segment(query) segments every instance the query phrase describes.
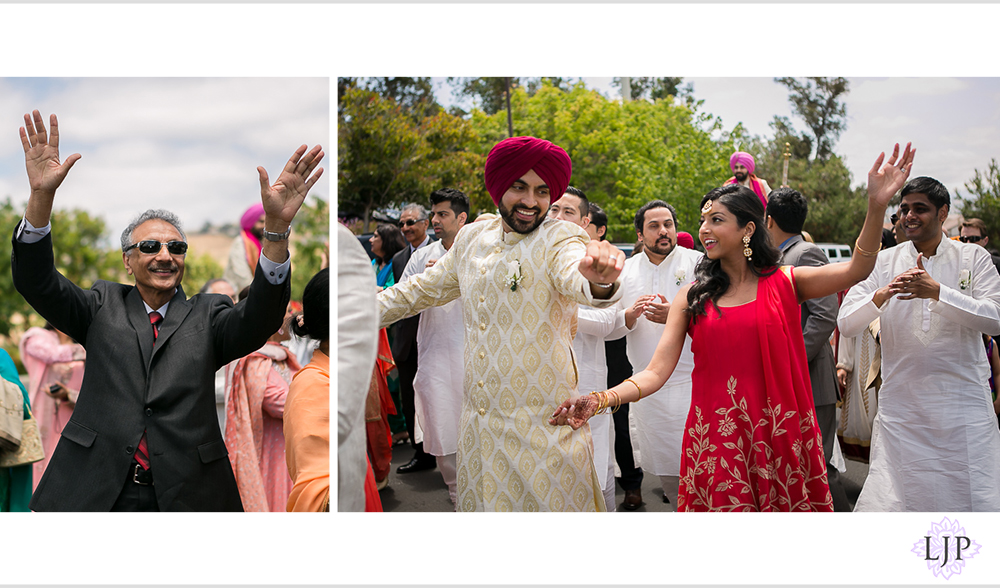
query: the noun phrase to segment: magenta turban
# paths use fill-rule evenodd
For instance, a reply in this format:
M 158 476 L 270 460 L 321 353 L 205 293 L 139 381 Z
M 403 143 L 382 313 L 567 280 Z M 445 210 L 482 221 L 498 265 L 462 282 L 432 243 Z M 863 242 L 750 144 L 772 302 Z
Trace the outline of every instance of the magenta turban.
M 551 198 L 550 203 L 556 202 L 563 194 L 568 186 L 572 171 L 572 164 L 570 158 L 564 149 L 546 140 L 525 136 L 508 138 L 495 145 L 488 155 L 485 167 L 485 181 L 486 187 L 494 202 L 498 206 L 504 194 L 514 183 L 531 169 L 549 186 Z
M 694 240 L 692 234 L 685 232 L 681 231 L 677 233 L 677 245 L 689 249 L 694 249 Z
M 263 213 L 264 215 L 264 208 L 262 202 L 258 202 L 248 208 L 241 218 L 240 225 L 243 231 L 250 231 L 258 220 Z
M 747 169 L 749 174 L 754 174 L 755 166 L 755 159 L 748 153 L 740 151 L 736 151 L 730 158 L 730 166 L 733 171 L 738 163 L 744 165 Z

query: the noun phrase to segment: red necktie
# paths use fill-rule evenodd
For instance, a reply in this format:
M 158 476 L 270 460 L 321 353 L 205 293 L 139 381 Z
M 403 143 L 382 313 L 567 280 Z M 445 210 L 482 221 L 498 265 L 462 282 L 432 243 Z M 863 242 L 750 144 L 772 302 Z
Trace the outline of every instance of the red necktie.
M 143 469 L 148 470 L 150 465 L 147 443 L 146 433 L 145 430 L 140 440 L 136 451 L 135 458 Z M 155 342 L 158 335 L 158 329 L 159 325 L 163 320 L 163 316 L 159 313 L 155 311 L 149 313 L 150 324 L 151 323 Z

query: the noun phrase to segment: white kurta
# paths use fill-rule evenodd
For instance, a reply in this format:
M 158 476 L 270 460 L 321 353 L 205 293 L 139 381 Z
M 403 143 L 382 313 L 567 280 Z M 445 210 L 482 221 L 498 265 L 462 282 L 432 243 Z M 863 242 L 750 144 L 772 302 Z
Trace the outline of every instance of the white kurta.
M 944 239 L 933 257 L 924 261 L 924 269 L 941 285 L 939 300 L 921 299 L 906 300 L 890 299 L 880 310 L 872 301 L 873 292 L 916 264 L 917 253 L 911 241 L 880 252 L 871 276 L 848 291 L 837 320 L 843 336 L 856 336 L 875 318 L 881 316 L 882 385 L 873 430 L 870 471 L 857 503 L 857 511 L 1000 511 L 1000 438 L 987 381 L 990 373 L 981 334 L 1000 334 L 1000 278 L 988 252 L 979 246 Z
M 580 305 L 578 312 L 578 324 L 576 336 L 572 344 L 579 374 L 579 390 L 581 394 L 607 389 L 607 364 L 604 338 L 614 330 L 616 313 L 615 308 L 597 309 Z M 602 414 L 591 417 L 588 422 L 590 426 L 594 445 L 594 460 L 596 472 L 601 480 L 606 505 L 610 510 L 614 502 L 613 419 L 609 410 Z
M 629 412 L 635 463 L 651 474 L 661 476 L 679 476 L 683 430 L 691 404 L 691 373 L 694 366 L 690 337 L 686 335 L 684 346 L 677 365 L 672 375 L 657 393 L 650 395 L 651 391 L 643 390 L 643 399 L 630 405 Z M 622 297 L 617 306 L 616 329 L 608 339 L 627 337 L 627 354 L 635 374 L 647 367 L 661 338 L 665 325 L 653 322 L 640 315 L 631 331 L 625 325 L 624 313 L 641 295 L 662 294 L 669 303 L 683 287 L 694 280 L 695 268 L 702 257 L 702 253 L 676 245 L 672 252 L 658 265 L 654 265 L 644 253 L 628 258 L 622 273 Z
M 421 431 L 424 450 L 431 455 L 442 456 L 456 453 L 458 442 L 458 428 L 462 407 L 464 368 L 464 327 L 462 321 L 462 303 L 460 298 L 439 307 L 428 308 L 422 312 L 416 338 L 418 354 L 418 369 L 413 381 L 415 397 L 415 415 Z M 401 282 L 424 271 L 428 260 L 440 260 L 447 252 L 439 239 L 413 253 L 401 277 Z
M 843 398 L 838 429 L 838 433 L 846 443 L 863 447 L 870 447 L 873 423 L 878 407 L 878 401 L 875 380 L 881 365 L 881 354 L 876 336 L 880 329 L 879 322 L 873 321 L 855 337 L 841 337 L 839 345 L 837 369 L 845 369 L 848 373 L 847 385 Z
M 558 405 L 577 393 L 577 370 L 572 358 L 572 326 L 578 304 L 607 307 L 619 299 L 619 283 L 608 300 L 594 301 L 588 281 L 578 271 L 579 260 L 584 256 L 587 234 L 574 224 L 548 219 L 531 234 L 503 233 L 500 218 L 464 226 L 448 254 L 423 273 L 378 295 L 381 326 L 462 296 L 465 333 L 463 402 L 458 451 L 458 508 L 463 511 L 564 511 L 605 510 L 594 468 L 589 426 L 576 430 L 546 423 Z M 514 290 L 509 282 L 519 263 L 521 276 Z

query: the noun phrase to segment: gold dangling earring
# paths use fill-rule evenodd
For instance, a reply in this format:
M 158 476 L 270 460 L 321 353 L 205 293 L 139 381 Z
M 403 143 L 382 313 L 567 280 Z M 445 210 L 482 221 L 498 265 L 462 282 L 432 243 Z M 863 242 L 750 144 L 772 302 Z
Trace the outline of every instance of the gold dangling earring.
M 750 243 L 750 235 L 744 235 L 743 240 L 744 248 L 743 253 L 746 258 L 749 263 L 752 257 L 753 252 L 749 245 Z

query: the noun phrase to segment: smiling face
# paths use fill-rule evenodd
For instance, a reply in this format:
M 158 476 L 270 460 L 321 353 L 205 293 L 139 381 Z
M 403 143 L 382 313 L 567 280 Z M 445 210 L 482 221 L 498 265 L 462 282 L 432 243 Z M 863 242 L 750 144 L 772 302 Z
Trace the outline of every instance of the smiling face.
M 642 233 L 638 233 L 638 238 L 643 244 L 643 250 L 652 261 L 657 262 L 672 252 L 676 245 L 677 239 L 676 227 L 669 209 L 661 207 L 656 207 L 645 211 L 643 219 L 643 228 Z
M 940 239 L 942 234 L 942 226 L 947 217 L 948 207 L 944 206 L 937 208 L 931 203 L 926 194 L 914 192 L 903 196 L 899 209 L 900 221 L 907 239 L 915 243 L 929 243 Z
M 504 231 L 508 232 L 512 231 L 523 234 L 531 233 L 543 222 L 551 200 L 550 189 L 545 183 L 533 170 L 529 170 L 506 191 L 501 199 L 498 208 L 502 219 Z
M 716 199 L 708 211 L 703 210 L 700 219 L 699 237 L 706 251 L 706 256 L 711 259 L 715 259 L 743 257 L 743 235 L 752 235 L 755 228 L 754 223 L 750 222 L 743 227 L 739 227 L 737 217 L 723 204 Z
M 413 209 L 407 209 L 401 213 L 399 224 L 402 232 L 406 240 L 414 247 L 419 246 L 425 239 L 428 226 L 428 219 L 419 220 L 419 215 L 417 211 Z M 414 221 L 411 225 L 410 221 Z
M 128 273 L 135 277 L 136 285 L 145 301 L 153 308 L 157 308 L 172 297 L 174 290 L 181 282 L 183 276 L 185 255 L 171 255 L 165 245 L 161 245 L 157 254 L 144 254 L 137 247 L 123 254 L 123 262 Z M 154 219 L 144 222 L 135 228 L 132 234 L 132 244 L 146 240 L 152 240 L 164 243 L 183 240 L 181 234 L 172 224 L 160 219 Z M 159 300 L 160 305 L 153 304 Z

